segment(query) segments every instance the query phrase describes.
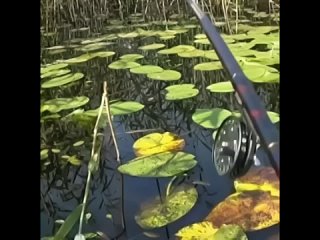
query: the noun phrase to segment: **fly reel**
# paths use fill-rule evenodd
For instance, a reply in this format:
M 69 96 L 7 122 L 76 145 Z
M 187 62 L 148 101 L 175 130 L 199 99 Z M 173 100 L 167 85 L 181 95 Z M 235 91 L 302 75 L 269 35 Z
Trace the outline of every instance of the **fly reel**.
M 247 172 L 254 162 L 254 157 L 256 149 L 257 144 L 257 140 L 254 133 L 248 129 L 245 123 L 239 118 L 234 116 L 231 116 L 224 120 L 217 132 L 214 143 L 213 147 L 212 156 L 215 167 L 217 171 L 220 176 L 228 175 L 233 178 L 235 178 L 243 175 Z

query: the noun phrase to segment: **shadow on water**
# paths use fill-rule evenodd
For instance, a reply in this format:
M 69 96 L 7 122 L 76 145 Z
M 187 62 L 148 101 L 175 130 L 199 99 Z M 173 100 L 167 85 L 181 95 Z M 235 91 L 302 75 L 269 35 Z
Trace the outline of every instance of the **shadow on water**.
M 168 56 L 158 55 L 153 52 L 143 52 L 137 49 L 138 46 L 155 42 L 153 37 L 136 41 L 121 39 L 115 44 L 107 46 L 106 49 L 116 51 L 115 59 L 125 53 L 140 53 L 146 57 L 139 62 L 146 64 L 155 64 L 168 69 L 173 69 L 181 71 L 183 78 L 173 83 L 194 83 L 201 93 L 195 98 L 176 102 L 164 101 L 164 88 L 172 83 L 157 81 L 151 81 L 144 76 L 132 74 L 127 70 L 108 70 L 107 65 L 111 63 L 111 59 L 96 59 L 84 63 L 71 66 L 73 72 L 79 71 L 85 74 L 87 81 L 74 85 L 67 89 L 51 90 L 47 92 L 46 99 L 58 97 L 70 97 L 76 95 L 87 95 L 90 99 L 89 108 L 93 109 L 99 107 L 102 91 L 102 81 L 108 80 L 110 99 L 117 99 L 137 101 L 146 106 L 142 111 L 125 116 L 118 116 L 113 119 L 122 162 L 127 162 L 135 157 L 132 147 L 134 141 L 148 133 L 169 131 L 177 134 L 186 140 L 184 151 L 195 155 L 199 164 L 187 175 L 191 180 L 209 183 L 206 185 L 197 185 L 199 196 L 196 206 L 185 216 L 166 227 L 148 231 L 158 235 L 160 239 L 173 238 L 175 233 L 184 226 L 203 220 L 215 205 L 234 192 L 232 179 L 218 175 L 212 163 L 211 148 L 213 143 L 211 130 L 204 129 L 193 122 L 191 117 L 196 108 L 225 107 L 235 111 L 233 104 L 234 100 L 231 94 L 214 95 L 205 89 L 209 84 L 226 79 L 225 71 L 205 72 L 194 72 L 192 67 L 203 59 L 182 59 L 175 56 Z M 108 126 L 105 130 L 99 171 L 93 177 L 90 190 L 88 211 L 91 215 L 84 226 L 84 233 L 100 231 L 113 238 L 122 233 L 122 239 L 150 239 L 134 220 L 134 216 L 138 213 L 143 203 L 155 197 L 163 194 L 170 179 L 138 178 L 127 176 L 122 176 L 117 170 L 117 165 L 114 145 Z M 83 162 L 80 166 L 75 166 L 54 162 L 41 173 L 41 236 L 52 236 L 60 225 L 54 221 L 66 218 L 76 206 L 82 203 L 88 170 L 87 165 L 90 152 L 90 144 L 79 149 Z M 49 130 L 58 124 L 48 121 L 42 124 L 52 139 L 47 139 L 46 144 L 53 145 L 57 142 L 70 142 L 76 139 L 86 139 L 88 143 L 92 141 L 92 132 L 84 130 L 76 126 L 59 124 L 59 128 Z M 265 87 L 261 86 L 257 87 L 264 99 L 270 111 L 277 111 L 278 103 L 273 103 L 269 101 L 278 89 L 278 85 L 272 84 Z M 264 230 L 248 233 L 249 239 L 266 240 L 278 233 L 278 225 Z M 43 54 L 42 59 L 44 63 L 80 55 L 80 53 L 71 48 L 64 52 L 53 55 Z M 191 38 L 201 30 L 197 29 L 189 33 L 186 38 L 177 38 L 164 43 L 169 47 L 181 44 L 192 44 Z M 123 209 L 125 220 L 121 219 Z M 71 39 L 63 40 L 71 44 Z M 51 156 L 52 161 L 58 160 Z M 124 220 L 126 229 L 122 226 Z

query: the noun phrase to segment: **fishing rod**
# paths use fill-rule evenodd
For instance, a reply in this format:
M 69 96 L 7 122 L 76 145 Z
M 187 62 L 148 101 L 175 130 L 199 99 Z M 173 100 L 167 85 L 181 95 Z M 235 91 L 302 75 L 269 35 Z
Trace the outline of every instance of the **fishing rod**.
M 260 98 L 256 93 L 250 80 L 246 77 L 235 58 L 221 36 L 217 29 L 212 23 L 208 16 L 202 11 L 194 0 L 186 0 L 197 17 L 209 40 L 213 46 L 215 51 L 219 58 L 219 59 L 231 80 L 232 85 L 235 90 L 235 96 L 238 103 L 242 108 L 243 115 L 250 128 L 258 137 L 261 145 L 267 153 L 271 165 L 279 178 L 280 172 L 280 162 L 279 149 L 280 145 L 279 140 L 279 132 L 275 125 L 270 120 Z M 233 126 L 234 120 L 229 121 L 229 130 L 233 131 Z

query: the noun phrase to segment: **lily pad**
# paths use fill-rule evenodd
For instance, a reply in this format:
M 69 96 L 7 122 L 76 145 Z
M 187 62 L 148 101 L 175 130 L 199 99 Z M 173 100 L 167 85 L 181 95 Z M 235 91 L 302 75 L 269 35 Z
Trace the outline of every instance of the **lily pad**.
M 142 228 L 147 229 L 157 228 L 162 227 L 177 220 L 188 213 L 192 209 L 196 202 L 198 197 L 197 190 L 193 186 L 181 185 L 176 188 L 171 194 L 167 196 L 165 200 L 161 203 L 160 199 L 157 199 L 143 208 L 142 210 L 135 218 L 137 222 Z
M 142 110 L 144 107 L 144 105 L 138 102 L 132 101 L 120 101 L 118 102 L 117 102 L 110 104 L 110 111 L 113 116 L 120 115 L 124 115 L 136 112 Z
M 82 63 L 92 59 L 93 58 L 95 57 L 91 55 L 93 54 L 87 53 L 86 54 L 80 55 L 81 56 L 71 58 L 63 61 L 64 63 L 73 64 Z
M 279 113 L 268 111 L 267 113 L 272 123 L 276 123 L 280 121 L 280 117 Z
M 115 55 L 115 52 L 109 51 L 101 51 L 99 52 L 91 53 L 92 58 L 93 57 L 97 57 L 104 58 L 109 57 Z
M 212 61 L 214 62 L 210 62 L 200 63 L 194 66 L 194 70 L 199 71 L 210 71 L 219 70 L 223 69 L 223 67 L 221 63 L 222 62 L 216 61 Z
M 203 39 L 207 38 L 207 35 L 205 34 L 196 34 L 195 37 L 195 39 Z
M 256 168 L 250 169 L 245 175 L 235 180 L 234 185 L 237 192 L 251 191 L 258 190 L 267 192 L 273 196 L 280 197 L 280 184 L 279 179 L 276 173 L 272 167 L 258 167 Z
M 232 224 L 230 225 L 222 225 L 219 229 L 214 235 L 214 240 L 248 240 L 248 238 L 245 233 L 241 227 L 237 225 Z
M 205 53 L 205 51 L 197 49 L 194 49 L 194 50 L 182 52 L 178 53 L 179 58 L 180 57 L 187 58 L 199 57 L 203 57 Z
M 111 69 L 117 69 L 115 70 L 124 69 L 129 69 L 141 66 L 141 64 L 132 61 L 132 62 L 122 60 L 118 60 L 118 61 L 113 62 L 107 66 Z
M 204 51 L 204 57 L 212 60 L 219 60 L 219 58 L 215 51 L 216 50 L 206 50 L 208 51 Z
M 123 55 L 120 57 L 121 61 L 133 62 L 134 61 L 139 59 L 144 58 L 144 56 L 140 54 L 127 54 Z
M 166 87 L 165 89 L 167 92 L 165 96 L 166 100 L 178 100 L 190 98 L 195 96 L 199 94 L 199 90 L 195 88 L 195 85 L 193 84 L 180 84 L 178 85 L 174 85 Z
M 144 51 L 151 50 L 159 49 L 165 47 L 165 44 L 159 43 L 155 43 L 153 44 L 146 45 L 144 46 L 140 46 L 139 49 Z
M 189 170 L 193 168 L 197 163 L 194 155 L 188 153 L 180 152 L 163 152 L 155 154 L 148 156 L 144 156 L 138 157 L 118 167 L 118 171 L 124 174 L 132 176 L 141 177 L 171 177 Z
M 81 97 L 67 98 L 59 98 L 48 100 L 43 103 L 41 107 L 41 112 L 48 111 L 52 113 L 56 113 L 62 110 L 70 109 L 79 107 L 84 105 L 88 103 L 89 102 L 89 98 L 85 96 L 79 96 Z
M 176 37 L 175 35 L 169 35 L 165 36 L 161 36 L 160 39 L 163 40 L 168 40 L 172 39 Z
M 44 160 L 48 158 L 48 153 L 49 149 L 44 149 L 40 151 L 40 156 L 41 160 Z
M 129 33 L 120 33 L 119 32 L 118 37 L 123 38 L 134 38 L 139 36 L 140 35 L 136 32 L 131 32 Z
M 160 133 L 152 133 L 140 138 L 134 143 L 133 148 L 136 155 L 137 156 L 146 156 L 158 153 L 170 151 L 178 151 L 183 149 L 185 145 L 185 143 L 184 139 L 183 139 L 178 136 L 174 134 L 169 132 L 166 132 L 162 134 Z
M 206 89 L 210 91 L 211 92 L 215 93 L 219 93 L 234 92 L 235 91 L 233 87 L 231 82 L 229 81 L 223 81 L 225 82 L 220 82 L 209 85 Z
M 156 73 L 151 73 L 147 75 L 147 77 L 154 80 L 171 81 L 175 81 L 180 79 L 181 77 L 181 73 L 177 71 L 173 70 L 164 70 L 164 71 Z
M 164 71 L 163 68 L 159 67 L 160 66 L 150 65 L 142 65 L 142 66 L 130 69 L 131 74 L 132 73 L 139 74 L 146 74 L 162 72 Z
M 217 205 L 206 218 L 205 220 L 211 222 L 214 226 L 219 228 L 225 224 L 234 224 L 238 225 L 245 231 L 253 231 L 262 229 L 267 228 L 280 222 L 279 216 L 280 208 L 280 204 L 279 197 L 271 196 L 268 192 L 262 191 L 246 191 L 244 192 L 236 193 L 229 196 L 222 202 Z
M 65 75 L 71 72 L 71 70 L 69 69 L 55 69 L 57 70 L 53 70 L 45 73 L 41 75 L 41 78 L 53 77 L 57 77 Z
M 64 63 L 58 63 L 60 64 L 55 64 L 47 65 L 43 67 L 41 67 L 41 74 L 44 74 L 50 71 L 56 70 L 64 68 L 68 66 L 68 64 Z
M 196 123 L 200 125 L 205 128 L 215 129 L 219 128 L 223 121 L 233 113 L 225 109 L 218 108 L 214 108 L 212 109 L 196 109 L 195 113 L 192 116 L 192 120 Z
M 214 228 L 212 224 L 211 223 L 207 221 L 202 221 L 204 222 L 195 223 L 185 227 L 179 230 L 175 235 L 176 236 L 180 238 L 178 239 L 185 240 L 215 240 L 214 236 L 215 234 L 218 230 L 218 228 Z
M 72 82 L 77 81 L 83 78 L 84 76 L 84 74 L 82 73 L 76 73 L 72 74 L 69 74 L 59 77 L 54 78 L 49 80 L 45 82 L 40 86 L 43 88 L 51 88 L 61 86 Z
M 98 42 L 96 43 L 92 43 L 87 45 L 80 48 L 78 49 L 85 52 L 93 51 L 104 48 L 109 45 L 113 44 L 115 43 L 103 42 Z
M 157 52 L 160 54 L 175 54 L 186 51 L 191 51 L 195 49 L 195 47 L 191 45 L 180 45 L 173 47 L 169 49 L 164 49 Z
M 194 44 L 195 43 L 206 45 L 211 45 L 210 41 L 206 38 L 200 38 L 202 39 L 198 39 L 194 40 Z

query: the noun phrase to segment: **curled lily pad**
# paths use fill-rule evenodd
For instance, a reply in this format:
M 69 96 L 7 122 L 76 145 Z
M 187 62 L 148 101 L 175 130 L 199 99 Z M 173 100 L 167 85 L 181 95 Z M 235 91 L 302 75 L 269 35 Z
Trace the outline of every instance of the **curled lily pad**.
M 219 229 L 214 235 L 214 240 L 248 240 L 248 238 L 243 230 L 240 226 L 233 224 L 229 224 L 231 225 L 222 225 Z
M 46 67 L 41 67 L 41 74 L 44 74 L 51 71 L 60 69 L 64 68 L 68 66 L 68 64 L 64 63 L 60 63 L 58 64 L 53 64 L 44 66 Z
M 211 109 L 196 109 L 195 113 L 192 116 L 192 120 L 196 123 L 200 125 L 205 128 L 208 128 L 215 129 L 219 128 L 223 121 L 232 114 L 231 112 L 225 109 L 218 108 L 215 108 Z
M 234 92 L 234 89 L 231 82 L 230 81 L 226 81 L 224 82 L 220 82 L 209 85 L 206 89 L 210 91 L 211 92 L 217 93 Z
M 163 152 L 151 155 L 138 157 L 118 167 L 118 171 L 124 174 L 132 176 L 141 177 L 171 177 L 189 170 L 193 168 L 197 163 L 194 155 L 188 153 L 180 152 Z
M 144 58 L 144 56 L 140 54 L 127 54 L 123 55 L 120 57 L 121 61 L 133 62 L 134 61 L 139 59 Z
M 214 226 L 219 228 L 225 224 L 235 224 L 240 226 L 245 231 L 251 231 L 263 229 L 279 223 L 279 209 L 280 211 L 279 202 L 279 197 L 272 196 L 268 192 L 262 191 L 246 191 L 233 194 L 228 197 L 222 202 L 217 205 L 214 208 L 206 218 L 206 221 L 210 221 Z
M 210 62 L 200 63 L 194 66 L 194 70 L 199 71 L 208 71 L 219 70 L 223 69 L 223 67 L 221 63 L 222 62 L 216 61 L 212 61 L 214 62 Z
M 151 50 L 159 49 L 165 47 L 165 44 L 159 43 L 153 43 L 155 44 L 143 45 L 145 46 L 140 46 L 139 49 L 144 51 Z
M 194 50 L 182 52 L 178 53 L 179 58 L 180 57 L 187 58 L 199 57 L 203 57 L 205 53 L 205 51 L 197 49 L 194 49 Z
M 195 223 L 185 227 L 179 230 L 175 235 L 176 236 L 181 240 L 214 240 L 214 236 L 215 234 L 218 230 L 218 228 L 214 228 L 211 222 L 206 221 L 202 221 L 204 222 Z
M 182 150 L 185 145 L 185 143 L 184 139 L 183 139 L 178 136 L 174 134 L 169 132 L 166 132 L 162 134 L 160 133 L 152 133 L 140 138 L 134 143 L 133 148 L 135 152 L 136 156 L 146 156 L 154 154 L 169 151 L 177 151 Z
M 62 110 L 76 108 L 84 105 L 89 102 L 89 98 L 85 96 L 79 96 L 81 97 L 67 98 L 58 98 L 49 100 L 44 102 L 41 107 L 41 112 L 46 111 L 53 112 L 51 113 L 56 113 Z
M 181 77 L 181 73 L 177 71 L 173 70 L 164 70 L 164 71 L 156 73 L 151 73 L 147 75 L 147 77 L 154 80 L 171 81 L 179 80 Z
M 141 211 L 135 218 L 137 222 L 142 228 L 147 229 L 157 228 L 162 227 L 171 223 L 175 221 L 188 213 L 192 209 L 196 202 L 198 197 L 197 190 L 192 186 L 182 185 L 175 188 L 173 192 L 167 196 L 165 200 L 161 203 L 160 199 L 157 199 L 147 205 L 143 207 Z
M 164 71 L 163 68 L 159 67 L 160 66 L 150 65 L 142 65 L 142 66 L 130 69 L 131 74 L 132 73 L 139 74 L 146 74 L 162 72 Z
M 77 81 L 83 78 L 84 76 L 84 74 L 82 73 L 76 73 L 72 74 L 69 74 L 59 77 L 54 78 L 49 80 L 45 82 L 40 86 L 43 88 L 51 88 L 61 86 L 72 82 Z
M 190 98 L 195 96 L 198 95 L 199 91 L 200 90 L 196 89 L 194 84 L 180 84 L 178 85 L 174 85 L 166 87 L 165 89 L 167 92 L 165 96 L 166 100 L 178 100 Z
M 118 60 L 118 61 L 113 62 L 107 66 L 111 69 L 117 69 L 115 70 L 124 69 L 128 69 L 137 67 L 142 66 L 139 63 L 135 62 L 132 61 L 132 62 L 122 60 Z
M 263 191 L 268 192 L 273 196 L 275 196 L 279 197 L 280 195 L 280 190 L 279 185 L 280 187 L 279 179 L 274 170 L 272 167 L 257 167 L 259 168 L 250 169 L 248 173 L 241 177 L 236 179 L 234 183 L 235 188 L 237 192 L 251 191 L 255 190 L 259 190 Z
M 45 73 L 41 75 L 41 78 L 54 77 L 52 78 L 62 76 L 67 74 L 71 72 L 71 70 L 69 69 L 55 69 L 57 70 L 53 70 Z

